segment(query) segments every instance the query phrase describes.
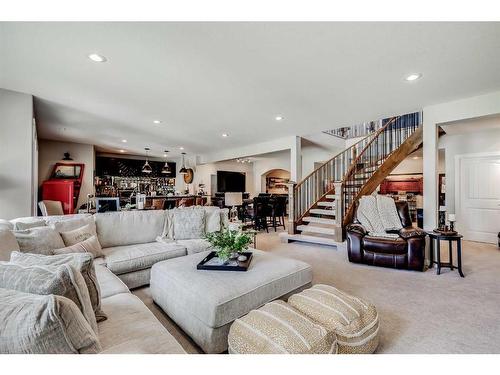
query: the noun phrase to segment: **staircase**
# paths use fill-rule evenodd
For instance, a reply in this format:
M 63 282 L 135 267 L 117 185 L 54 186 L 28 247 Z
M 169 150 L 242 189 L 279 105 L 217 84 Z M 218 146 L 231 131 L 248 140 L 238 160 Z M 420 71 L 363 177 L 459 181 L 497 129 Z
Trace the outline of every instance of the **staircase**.
M 362 195 L 371 194 L 400 162 L 422 145 L 422 139 L 421 116 L 419 112 L 382 120 L 374 133 L 370 134 L 326 162 L 297 184 L 291 184 L 289 191 L 289 232 L 281 235 L 283 241 L 299 241 L 336 246 L 344 240 L 345 226 L 351 221 L 356 203 Z

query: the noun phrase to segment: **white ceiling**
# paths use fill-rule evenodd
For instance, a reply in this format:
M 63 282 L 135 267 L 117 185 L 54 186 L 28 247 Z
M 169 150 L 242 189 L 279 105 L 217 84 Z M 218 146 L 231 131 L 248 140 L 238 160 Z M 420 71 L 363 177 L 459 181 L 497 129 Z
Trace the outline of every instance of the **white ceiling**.
M 484 117 L 471 119 L 453 122 L 441 125 L 441 126 L 447 135 L 453 135 L 460 134 L 473 133 L 485 131 L 496 130 L 500 129 L 500 116 L 486 116 Z
M 500 23 L 187 23 L 0 23 L 0 30 L 0 87 L 35 95 L 40 137 L 91 143 L 105 150 L 125 149 L 132 153 L 140 153 L 144 146 L 151 146 L 154 155 L 160 156 L 165 148 L 178 152 L 179 146 L 184 146 L 188 153 L 205 154 L 227 147 L 232 148 L 291 135 L 300 135 L 420 109 L 424 106 L 493 91 L 500 89 Z M 107 63 L 92 63 L 86 56 L 94 51 L 108 57 Z M 410 84 L 402 78 L 413 72 L 422 72 L 423 78 Z M 278 113 L 286 119 L 280 122 L 273 120 Z M 162 125 L 152 124 L 154 119 L 162 119 Z M 222 138 L 221 133 L 229 133 L 229 138 Z

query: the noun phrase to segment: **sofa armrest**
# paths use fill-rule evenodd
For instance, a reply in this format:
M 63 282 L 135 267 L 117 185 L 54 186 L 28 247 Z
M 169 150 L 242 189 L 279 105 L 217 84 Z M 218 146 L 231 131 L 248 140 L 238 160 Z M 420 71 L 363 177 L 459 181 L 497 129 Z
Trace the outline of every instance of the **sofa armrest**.
M 367 235 L 367 231 L 366 230 L 361 224 L 348 224 L 346 228 L 347 232 L 351 232 L 359 234 L 363 236 Z
M 411 238 L 425 238 L 426 234 L 426 232 L 420 228 L 416 227 L 404 227 L 406 228 L 402 228 L 399 232 L 399 236 L 407 240 Z

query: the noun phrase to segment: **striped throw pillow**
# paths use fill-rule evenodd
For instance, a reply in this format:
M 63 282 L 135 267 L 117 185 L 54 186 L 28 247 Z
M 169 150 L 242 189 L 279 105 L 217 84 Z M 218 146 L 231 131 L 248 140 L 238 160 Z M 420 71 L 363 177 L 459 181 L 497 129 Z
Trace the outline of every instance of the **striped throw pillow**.
M 273 301 L 256 310 L 252 311 L 245 316 L 236 320 L 231 326 L 228 338 L 229 354 L 328 354 L 337 352 L 336 336 L 311 320 L 283 301 Z
M 366 354 L 373 353 L 376 349 L 378 344 L 379 319 L 376 309 L 373 305 L 358 298 L 349 295 L 331 286 L 318 284 L 298 294 L 292 295 L 287 302 L 296 309 L 309 317 L 318 324 L 324 326 L 328 331 L 333 332 L 337 335 L 338 347 L 339 354 Z

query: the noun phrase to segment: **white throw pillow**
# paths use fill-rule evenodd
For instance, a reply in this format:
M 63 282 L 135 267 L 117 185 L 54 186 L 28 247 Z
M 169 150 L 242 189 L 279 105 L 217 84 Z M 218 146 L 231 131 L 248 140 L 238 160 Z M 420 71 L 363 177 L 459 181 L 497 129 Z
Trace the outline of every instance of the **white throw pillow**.
M 0 288 L 0 300 L 2 304 L 0 311 L 0 353 L 15 354 L 92 354 L 101 352 L 101 346 L 97 336 L 76 306 L 71 300 L 57 295 L 39 295 Z
M 38 254 L 51 255 L 53 250 L 65 247 L 65 245 L 59 233 L 50 227 L 38 227 L 25 230 L 12 232 L 16 238 L 21 252 L 38 253 Z
M 93 259 L 90 253 L 78 253 L 54 255 L 47 256 L 47 255 L 24 253 L 16 252 L 12 252 L 10 259 L 10 263 L 26 266 L 34 266 L 38 265 L 55 267 L 61 265 L 68 264 L 74 267 L 82 274 L 89 293 L 90 300 L 97 322 L 106 320 L 107 316 L 101 309 L 101 292 L 99 284 L 97 280 Z
M 19 245 L 13 233 L 9 230 L 4 229 L 0 229 L 0 261 L 8 261 L 12 252 L 15 251 L 19 251 Z
M 173 215 L 173 234 L 175 240 L 192 239 L 196 239 L 203 238 L 205 231 L 205 222 L 204 224 L 205 211 L 201 208 L 179 208 L 174 210 Z
M 64 264 L 57 266 L 46 266 L 42 265 L 28 266 L 12 263 L 0 262 L 0 288 L 16 290 L 26 293 L 30 293 L 44 295 L 50 294 L 63 296 L 71 300 L 76 304 L 91 327 L 97 334 L 97 325 L 96 318 L 91 303 L 88 288 L 82 275 L 76 268 L 69 264 Z
M 93 224 L 88 224 L 70 231 L 60 232 L 60 234 L 66 246 L 70 246 L 78 243 L 88 239 L 93 236 L 97 236 L 95 223 Z
M 53 254 L 57 255 L 61 254 L 78 253 L 90 253 L 94 258 L 103 257 L 104 255 L 102 251 L 102 248 L 98 240 L 96 235 L 93 235 L 88 238 L 80 242 L 75 243 L 63 248 L 53 250 Z M 63 232 L 61 234 L 65 240 L 66 244 L 69 244 L 64 237 Z

